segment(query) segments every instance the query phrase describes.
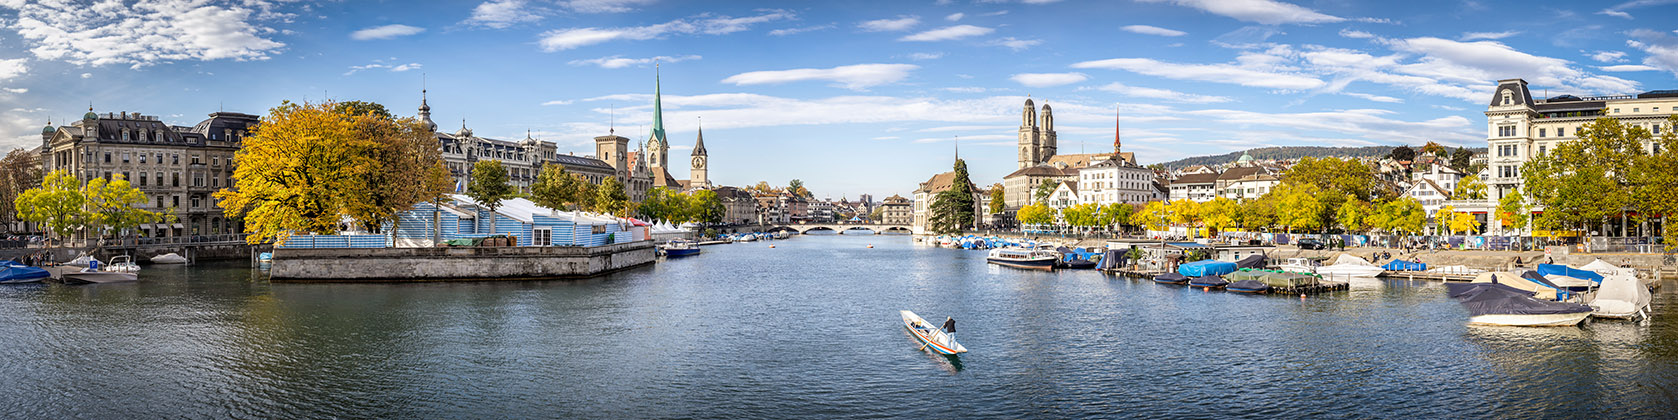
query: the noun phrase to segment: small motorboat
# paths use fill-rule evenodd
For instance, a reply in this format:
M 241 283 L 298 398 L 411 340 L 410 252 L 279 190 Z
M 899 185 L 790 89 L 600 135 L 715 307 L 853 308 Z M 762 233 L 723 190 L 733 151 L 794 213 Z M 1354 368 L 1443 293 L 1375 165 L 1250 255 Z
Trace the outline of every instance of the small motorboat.
M 987 262 L 994 264 L 1015 268 L 1050 271 L 1054 269 L 1061 256 L 1052 251 L 1017 248 L 998 248 L 990 251 L 987 257 Z
M 1334 264 L 1315 267 L 1312 273 L 1331 278 L 1366 277 L 1375 277 L 1387 271 L 1359 257 L 1348 254 L 1342 254 L 1335 260 Z
M 37 267 L 33 267 L 10 260 L 4 260 L 0 262 L 0 284 L 9 284 L 38 283 L 46 279 L 51 277 L 51 273 L 44 269 Z
M 138 280 L 136 272 L 126 272 L 103 269 L 97 261 L 93 261 L 86 267 L 76 270 L 65 270 L 60 273 L 60 280 L 67 284 L 96 284 L 130 282 Z
M 1449 296 L 1457 299 L 1470 313 L 1469 324 L 1505 326 L 1574 326 L 1592 314 L 1593 309 L 1589 306 L 1581 304 L 1540 300 L 1533 298 L 1530 292 L 1499 283 L 1446 283 Z
M 134 263 L 132 257 L 125 255 L 112 257 L 108 264 L 103 267 L 104 271 L 127 273 L 136 273 L 140 271 L 140 267 Z
M 1270 291 L 1270 286 L 1259 280 L 1247 279 L 1249 280 L 1242 280 L 1231 283 L 1225 286 L 1225 290 L 1231 292 L 1255 294 L 1261 294 Z
M 1284 263 L 1279 266 L 1281 270 L 1286 271 L 1315 274 L 1317 269 L 1321 265 L 1318 260 L 1311 258 L 1296 257 L 1287 259 Z
M 939 354 L 948 355 L 953 355 L 967 352 L 967 349 L 939 328 L 932 325 L 911 311 L 907 310 L 900 310 L 900 314 L 907 330 L 922 344 L 922 348 L 930 349 Z
M 1632 319 L 1641 316 L 1647 316 L 1651 308 L 1652 294 L 1635 276 L 1630 273 L 1621 271 L 1606 275 L 1600 288 L 1594 295 L 1588 305 L 1593 308 L 1592 317 L 1615 319 Z
M 1162 284 L 1183 285 L 1188 284 L 1191 278 L 1174 272 L 1170 273 L 1165 273 L 1154 277 L 1152 281 Z
M 663 248 L 665 255 L 670 258 L 690 256 L 699 254 L 701 251 L 700 247 L 694 242 L 678 239 L 673 239 L 666 244 Z
M 165 253 L 167 254 L 158 255 L 150 258 L 150 262 L 156 264 L 183 264 L 188 262 L 188 259 L 175 253 Z
M 1214 289 L 1222 289 L 1230 283 L 1220 276 L 1214 275 L 1203 275 L 1195 278 L 1189 281 L 1188 285 L 1191 287 L 1196 287 L 1209 290 Z

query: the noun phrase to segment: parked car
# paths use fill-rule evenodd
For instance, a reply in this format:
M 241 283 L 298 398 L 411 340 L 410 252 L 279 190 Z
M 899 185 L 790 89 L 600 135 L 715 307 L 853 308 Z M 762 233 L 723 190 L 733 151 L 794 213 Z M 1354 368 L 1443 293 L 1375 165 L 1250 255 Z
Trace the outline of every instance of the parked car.
M 1317 239 L 1309 238 L 1304 238 L 1297 241 L 1296 245 L 1301 249 L 1314 250 L 1321 250 L 1327 247 L 1325 243 Z

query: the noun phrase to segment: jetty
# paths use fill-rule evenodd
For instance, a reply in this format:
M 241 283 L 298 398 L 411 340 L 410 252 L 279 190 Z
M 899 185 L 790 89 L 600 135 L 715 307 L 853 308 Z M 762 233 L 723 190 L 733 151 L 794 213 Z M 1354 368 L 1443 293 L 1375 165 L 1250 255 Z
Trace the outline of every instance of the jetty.
M 576 246 L 509 246 L 408 248 L 275 248 L 270 276 L 273 282 L 402 282 L 535 280 L 587 278 L 651 264 L 656 260 L 655 246 L 648 240 L 588 247 Z

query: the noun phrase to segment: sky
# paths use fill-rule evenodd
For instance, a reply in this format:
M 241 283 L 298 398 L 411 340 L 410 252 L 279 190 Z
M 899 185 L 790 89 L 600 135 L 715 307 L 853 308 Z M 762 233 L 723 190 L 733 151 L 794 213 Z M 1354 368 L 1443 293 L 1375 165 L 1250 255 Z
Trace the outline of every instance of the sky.
M 356 1 L 256 0 L 0 0 L 0 147 L 38 147 L 41 126 L 87 112 L 138 112 L 189 127 L 217 110 L 261 114 L 284 101 L 361 100 L 380 102 L 399 114 L 414 115 L 424 87 L 440 128 L 451 132 L 464 125 L 485 138 L 552 140 L 563 151 L 592 154 L 592 138 L 613 132 L 642 142 L 648 135 L 657 61 L 673 161 L 683 163 L 703 125 L 712 182 L 730 186 L 801 179 L 820 198 L 909 196 L 919 182 L 948 169 L 958 150 L 979 185 L 994 184 L 1017 167 L 1016 137 L 1025 98 L 1053 105 L 1061 153 L 1110 152 L 1116 124 L 1122 128 L 1123 146 L 1144 164 L 1267 146 L 1358 146 L 1426 143 L 1485 146 L 1484 106 L 1497 79 L 1524 78 L 1537 96 L 1630 94 L 1678 87 L 1677 0 L 1610 2 L 1468 1 L 1084 0 L 722 1 L 624 0 Z M 670 172 L 686 179 L 686 165 Z

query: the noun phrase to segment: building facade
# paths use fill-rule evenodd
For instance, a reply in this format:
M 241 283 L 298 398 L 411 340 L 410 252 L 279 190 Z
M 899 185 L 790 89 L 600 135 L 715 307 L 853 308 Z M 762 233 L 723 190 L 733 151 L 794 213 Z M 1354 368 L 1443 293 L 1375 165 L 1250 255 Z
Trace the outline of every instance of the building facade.
M 1137 165 L 1127 160 L 1122 158 L 1103 161 L 1078 170 L 1077 183 L 1079 188 L 1080 202 L 1104 205 L 1115 203 L 1137 203 L 1151 201 L 1156 196 L 1154 171 Z
M 912 233 L 917 234 L 925 234 L 930 233 L 929 224 L 931 212 L 931 205 L 937 195 L 955 186 L 955 172 L 951 171 L 935 175 L 924 182 L 914 191 L 914 195 L 911 219 Z M 975 224 L 982 223 L 982 218 L 986 211 L 987 199 L 980 190 L 969 181 L 969 190 L 973 192 Z M 969 225 L 968 230 L 974 227 Z
M 90 108 L 83 118 L 66 126 L 47 127 L 42 130 L 41 161 L 43 172 L 66 170 L 84 182 L 97 178 L 112 179 L 120 174 L 148 198 L 141 208 L 175 215 L 175 222 L 140 225 L 137 234 L 148 237 L 174 237 L 238 233 L 243 232 L 241 220 L 225 218 L 212 193 L 233 186 L 234 156 L 253 127 L 261 121 L 257 115 L 218 111 L 192 127 L 166 125 L 157 117 L 128 112 L 97 114 Z
M 1601 117 L 1614 118 L 1625 124 L 1643 128 L 1659 136 L 1667 118 L 1678 113 L 1678 90 L 1657 90 L 1634 95 L 1619 95 L 1588 97 L 1561 95 L 1545 99 L 1534 100 L 1525 80 L 1521 79 L 1500 79 L 1485 113 L 1487 117 L 1488 164 L 1489 176 L 1483 179 L 1487 187 L 1487 208 L 1494 207 L 1502 197 L 1516 192 L 1524 183 L 1520 169 L 1526 162 L 1551 150 L 1561 143 L 1576 140 L 1580 127 Z M 1643 145 L 1648 152 L 1656 151 L 1657 144 L 1650 142 Z
M 880 223 L 892 225 L 909 225 L 913 223 L 914 205 L 910 200 L 899 195 L 894 195 L 885 199 L 881 204 L 882 212 Z
M 1219 174 L 1215 172 L 1209 173 L 1197 173 L 1181 176 L 1169 182 L 1169 199 L 1173 201 L 1180 200 L 1189 200 L 1197 202 L 1204 202 L 1213 200 L 1217 195 L 1217 185 Z
M 1043 164 L 1056 154 L 1058 147 L 1058 141 L 1054 126 L 1054 120 L 1051 108 L 1046 102 L 1043 106 L 1040 120 L 1034 102 L 1029 98 L 1025 101 L 1022 113 L 1022 124 L 1019 129 L 1018 138 L 1018 168 L 1022 169 Z

